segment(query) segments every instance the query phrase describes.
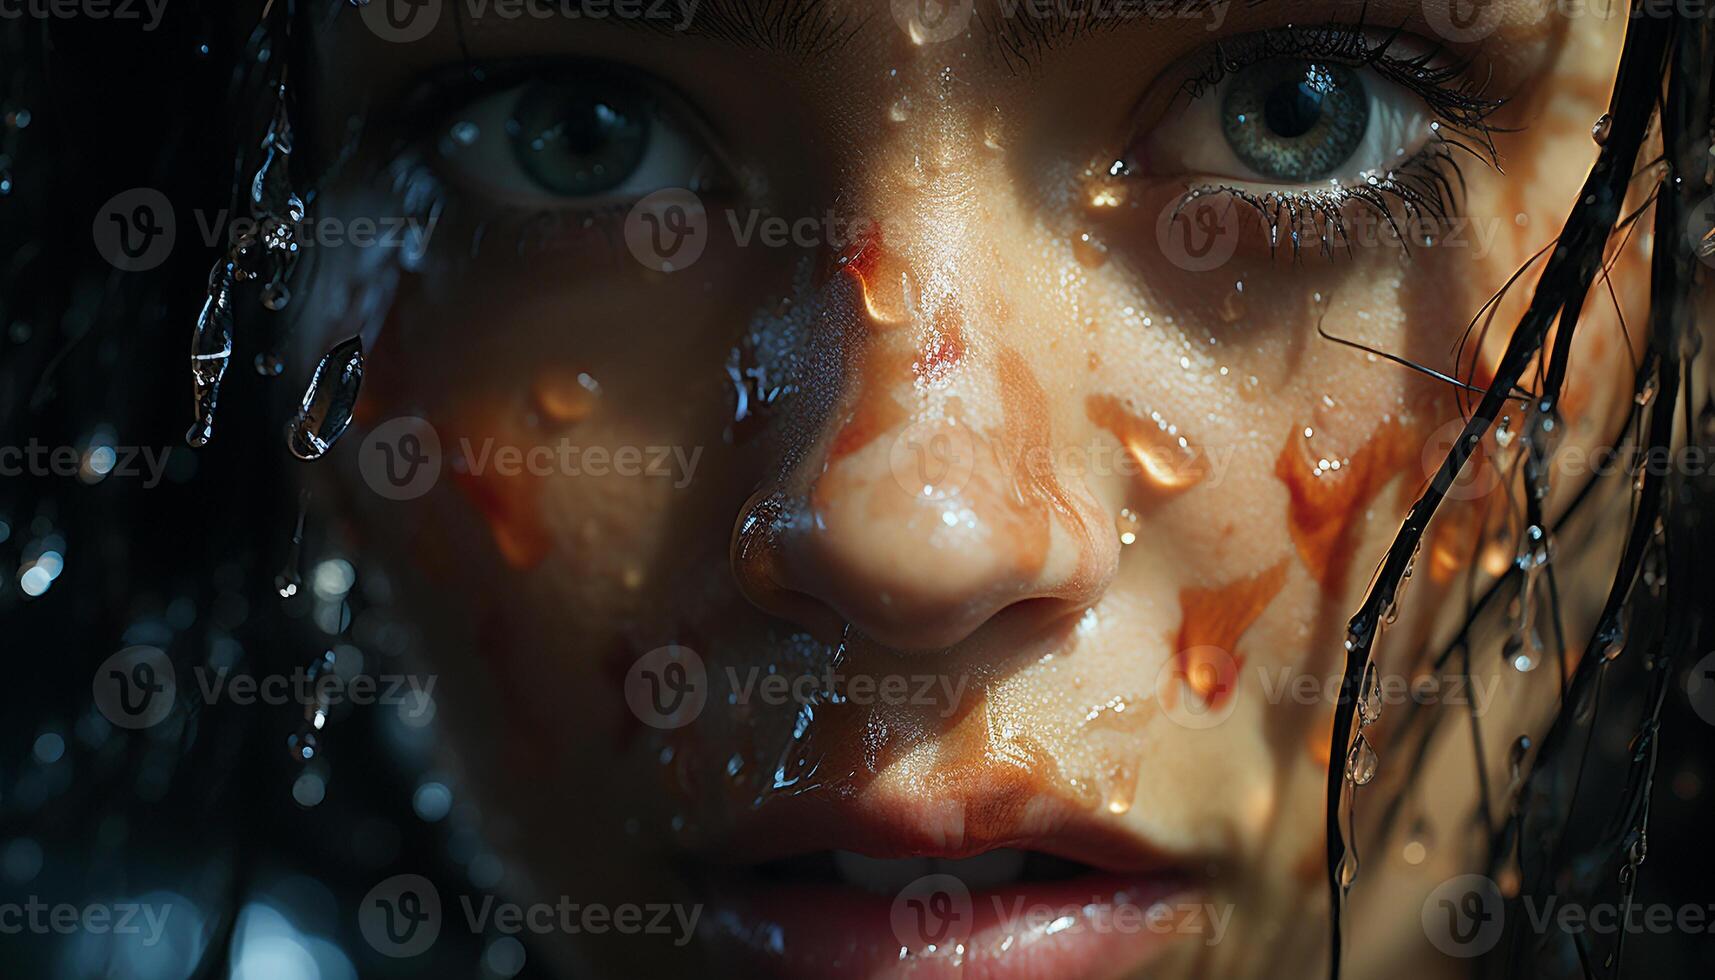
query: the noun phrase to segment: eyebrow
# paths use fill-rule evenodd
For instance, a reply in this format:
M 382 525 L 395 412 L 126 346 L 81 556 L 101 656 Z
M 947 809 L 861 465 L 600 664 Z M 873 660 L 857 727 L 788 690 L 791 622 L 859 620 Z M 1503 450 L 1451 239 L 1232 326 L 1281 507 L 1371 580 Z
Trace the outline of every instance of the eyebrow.
M 631 6 L 643 12 L 641 16 L 608 16 L 599 22 L 640 29 L 665 37 L 699 37 L 739 47 L 758 49 L 800 59 L 820 57 L 850 42 L 873 17 L 873 12 L 855 13 L 833 9 L 837 0 L 631 0 Z M 549 11 L 563 7 L 564 0 L 526 0 L 530 5 Z
M 604 22 L 648 30 L 665 37 L 698 37 L 801 59 L 820 57 L 851 43 L 878 14 L 875 9 L 859 12 L 836 9 L 837 0 L 633 0 L 646 13 L 644 17 L 604 17 Z M 1014 72 L 1032 66 L 1056 45 L 1137 22 L 1196 17 L 1237 4 L 1254 5 L 1263 0 L 1110 0 L 1105 5 L 1083 0 L 973 0 L 973 27 L 990 38 L 992 48 Z M 528 0 L 544 9 L 559 7 L 561 0 Z M 1092 6 L 1112 12 L 1092 15 Z M 937 0 L 911 0 L 916 3 L 933 3 Z M 961 0 L 940 0 L 947 6 Z M 887 0 L 867 0 L 887 6 Z
M 1116 29 L 1136 22 L 1195 18 L 1224 9 L 1239 3 L 1252 7 L 1263 0 L 1111 0 L 1105 5 L 1083 0 L 988 0 L 977 4 L 977 19 L 990 37 L 999 56 L 1014 71 L 1027 69 L 1040 61 L 1049 51 L 1066 42 Z M 1090 16 L 1090 7 L 1104 7 L 1114 13 L 1098 16 Z M 985 12 L 990 6 L 994 9 L 993 18 Z

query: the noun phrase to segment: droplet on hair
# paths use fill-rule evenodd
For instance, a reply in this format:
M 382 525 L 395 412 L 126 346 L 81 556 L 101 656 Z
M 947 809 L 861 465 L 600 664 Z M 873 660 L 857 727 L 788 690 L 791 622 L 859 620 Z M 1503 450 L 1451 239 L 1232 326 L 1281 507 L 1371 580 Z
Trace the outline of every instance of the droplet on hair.
M 1509 751 L 1508 761 L 1510 778 L 1515 785 L 1520 779 L 1523 765 L 1533 745 L 1532 741 L 1528 735 L 1520 735 L 1513 743 Z
M 274 582 L 276 590 L 282 598 L 290 598 L 297 594 L 302 584 L 301 569 L 301 552 L 309 498 L 307 490 L 300 493 L 298 512 L 281 570 L 276 576 Z
M 1345 770 L 1346 777 L 1355 785 L 1363 786 L 1371 782 L 1376 774 L 1379 763 L 1378 757 L 1365 736 L 1359 732 L 1348 753 Z
M 1380 718 L 1383 706 L 1378 669 L 1373 659 L 1366 666 L 1361 684 L 1358 705 L 1360 724 L 1364 727 L 1370 727 Z
M 1604 111 L 1593 124 L 1591 131 L 1591 138 L 1599 145 L 1606 145 L 1612 131 L 1612 116 Z
M 288 447 L 299 459 L 312 460 L 320 459 L 348 427 L 360 385 L 363 367 L 362 345 L 358 337 L 354 336 L 334 346 L 322 357 L 304 394 L 299 412 L 288 428 Z
M 193 332 L 190 360 L 195 408 L 195 421 L 185 437 L 192 447 L 203 447 L 210 440 L 220 385 L 230 360 L 233 342 L 233 307 L 232 292 L 235 286 L 236 269 L 232 261 L 222 260 L 211 272 L 207 296 Z

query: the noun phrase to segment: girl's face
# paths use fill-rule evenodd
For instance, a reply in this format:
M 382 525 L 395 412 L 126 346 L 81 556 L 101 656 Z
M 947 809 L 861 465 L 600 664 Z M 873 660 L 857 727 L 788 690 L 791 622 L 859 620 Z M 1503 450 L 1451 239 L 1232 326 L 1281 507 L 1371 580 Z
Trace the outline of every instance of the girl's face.
M 698 908 L 694 942 L 617 931 L 540 939 L 558 962 L 592 957 L 607 972 L 737 960 L 776 973 L 1040 975 L 1307 975 L 1326 957 L 1325 777 L 1345 627 L 1406 508 L 1443 457 L 1472 397 L 1391 357 L 1485 385 L 1530 287 L 1512 288 L 1487 332 L 1478 311 L 1557 232 L 1591 162 L 1624 22 L 1542 3 L 1154 3 L 1062 6 L 844 0 L 593 6 L 446 4 L 426 37 L 380 0 L 339 15 L 319 46 L 317 141 L 345 155 L 315 206 L 329 217 L 411 218 L 427 238 L 318 269 L 318 345 L 361 332 L 368 363 L 352 446 L 320 491 L 414 627 L 434 672 L 450 758 L 478 793 L 487 832 L 514 861 L 502 889 L 524 901 L 675 902 Z M 1378 647 L 1384 716 L 1366 731 L 1377 773 L 1357 794 L 1361 869 L 1349 914 L 1356 975 L 1442 959 L 1419 914 L 1436 885 L 1474 867 L 1482 841 L 1468 714 L 1484 729 L 1483 775 L 1504 787 L 1511 743 L 1545 723 L 1563 658 L 1550 637 L 1528 629 L 1511 665 L 1436 663 L 1469 604 L 1519 554 L 1517 400 L 1433 526 L 1401 612 Z M 1616 308 L 1635 310 L 1643 276 L 1616 275 L 1580 333 L 1562 421 L 1564 449 L 1607 445 L 1630 402 L 1631 372 Z M 1419 759 L 1422 714 L 1457 718 Z M 1552 514 L 1588 476 L 1555 475 Z M 1573 567 L 1559 586 L 1574 598 L 1590 587 Z

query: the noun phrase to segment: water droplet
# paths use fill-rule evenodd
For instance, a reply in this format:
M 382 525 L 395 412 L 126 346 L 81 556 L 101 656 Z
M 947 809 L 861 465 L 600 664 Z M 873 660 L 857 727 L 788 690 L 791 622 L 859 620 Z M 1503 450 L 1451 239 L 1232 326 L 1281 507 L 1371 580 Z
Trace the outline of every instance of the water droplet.
M 1615 622 L 1611 627 L 1603 631 L 1601 636 L 1602 642 L 1601 654 L 1604 660 L 1611 662 L 1617 659 L 1623 651 L 1625 640 L 1625 632 L 1623 623 Z
M 1140 516 L 1129 508 L 1122 508 L 1116 519 L 1116 525 L 1121 545 L 1130 545 L 1136 542 L 1137 534 L 1141 527 L 1141 521 Z
M 1110 780 L 1104 796 L 1104 807 L 1109 814 L 1118 815 L 1127 813 L 1132 807 L 1137 787 L 1137 774 L 1134 769 L 1121 765 L 1115 765 L 1110 773 Z
M 296 733 L 288 738 L 288 748 L 291 758 L 299 762 L 308 762 L 314 759 L 320 750 L 320 742 L 318 734 L 312 731 Z
M 601 393 L 601 385 L 588 373 L 551 370 L 539 375 L 532 388 L 532 401 L 536 410 L 543 419 L 553 424 L 568 424 L 581 421 L 591 413 Z
M 1358 708 L 1361 726 L 1366 727 L 1373 725 L 1381 716 L 1383 704 L 1380 688 L 1379 673 L 1376 665 L 1373 660 L 1366 665 L 1360 689 Z
M 289 288 L 282 282 L 275 281 L 268 284 L 264 289 L 262 300 L 263 305 L 269 310 L 277 312 L 286 308 L 290 301 L 291 295 Z
M 1088 232 L 1080 232 L 1073 238 L 1072 247 L 1074 256 L 1079 263 L 1087 268 L 1099 268 L 1107 261 L 1108 253 L 1107 246 Z
M 307 491 L 300 494 L 299 508 L 293 531 L 281 570 L 275 577 L 275 587 L 281 598 L 290 598 L 298 592 L 302 584 L 301 571 L 301 551 L 308 506 L 308 495 Z
M 1127 201 L 1127 190 L 1122 184 L 1094 189 L 1088 197 L 1087 204 L 1090 209 L 1099 211 L 1117 208 Z
M 1516 785 L 1521 778 L 1522 766 L 1532 747 L 1533 743 L 1529 736 L 1521 735 L 1513 743 L 1509 751 L 1508 763 L 1509 767 L 1510 779 Z
M 1356 854 L 1348 847 L 1342 857 L 1337 876 L 1340 886 L 1344 889 L 1350 889 L 1357 879 L 1359 868 L 1359 861 Z
M 1637 406 L 1642 407 L 1647 406 L 1654 398 L 1658 390 L 1659 381 L 1655 376 L 1651 375 L 1644 382 L 1634 395 L 1634 401 Z
M 222 260 L 211 272 L 207 296 L 193 332 L 190 365 L 192 374 L 196 419 L 186 437 L 192 447 L 203 447 L 210 440 L 220 385 L 230 360 L 233 341 L 233 304 L 232 300 L 236 271 L 232 261 Z
M 1516 433 L 1510 427 L 1510 416 L 1502 416 L 1494 432 L 1494 436 L 1497 447 L 1504 450 L 1510 447 L 1516 439 Z
M 279 353 L 270 351 L 259 354 L 254 358 L 254 367 L 257 374 L 266 377 L 276 377 L 282 375 L 284 368 L 284 359 Z
M 288 447 L 299 459 L 312 460 L 320 458 L 343 433 L 349 424 L 362 377 L 363 356 L 360 338 L 353 336 L 331 348 L 319 362 L 302 399 L 300 411 L 288 428 Z
M 1599 145 L 1606 145 L 1612 130 L 1612 116 L 1604 111 L 1593 124 L 1591 131 L 1591 138 Z
M 909 97 L 901 95 L 890 107 L 887 114 L 889 121 L 896 124 L 905 122 L 909 119 L 912 109 Z
M 1242 282 L 1240 288 L 1226 294 L 1219 307 L 1219 314 L 1223 322 L 1230 324 L 1238 323 L 1245 315 L 1247 311 L 1247 305 L 1242 292 Z
M 1347 757 L 1345 771 L 1347 779 L 1358 786 L 1367 785 L 1376 775 L 1379 759 L 1365 736 L 1360 732 L 1352 744 Z
M 983 143 L 985 148 L 992 152 L 997 152 L 1003 149 L 1005 145 L 1004 120 L 1001 107 L 997 105 L 992 107 L 990 112 L 984 122 L 983 131 Z

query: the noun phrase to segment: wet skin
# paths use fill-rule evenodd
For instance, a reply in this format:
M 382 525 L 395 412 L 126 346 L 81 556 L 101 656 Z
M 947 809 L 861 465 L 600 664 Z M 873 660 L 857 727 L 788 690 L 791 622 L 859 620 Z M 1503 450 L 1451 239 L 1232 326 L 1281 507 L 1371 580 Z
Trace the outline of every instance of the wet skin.
M 1508 3 L 1493 35 L 1448 48 L 1502 105 L 1486 118 L 1502 173 L 1469 154 L 1445 233 L 1402 250 L 1383 222 L 1342 205 L 1361 238 L 1349 249 L 1270 247 L 1268 223 L 1220 193 L 1234 255 L 1208 270 L 1172 247 L 1173 216 L 1191 188 L 1301 191 L 1301 184 L 1192 169 L 1223 144 L 1185 93 L 1213 44 L 1274 28 L 1352 21 L 1358 4 L 1269 4 L 1145 21 L 996 53 L 1006 23 L 978 22 L 949 40 L 916 43 L 884 4 L 825 4 L 842 43 L 809 53 L 588 21 L 480 19 L 465 26 L 469 49 L 482 63 L 531 65 L 484 94 L 417 97 L 424 77 L 461 61 L 450 18 L 422 42 L 390 44 L 343 16 L 323 38 L 319 139 L 336 146 L 349 116 L 368 112 L 363 138 L 316 205 L 327 215 L 403 214 L 390 172 L 434 182 L 442 200 L 426 256 L 386 291 L 388 254 L 334 255 L 322 266 L 305 346 L 362 332 L 368 354 L 364 398 L 345 454 L 317 491 L 361 562 L 385 573 L 437 686 L 448 760 L 472 785 L 519 900 L 708 902 L 701 940 L 680 947 L 654 936 L 537 939 L 551 960 L 635 971 L 741 957 L 783 974 L 821 966 L 786 926 L 783 953 L 731 932 L 763 913 L 737 911 L 723 867 L 821 850 L 960 857 L 1003 847 L 1055 852 L 1183 901 L 1232 910 L 1222 939 L 1195 933 L 1054 963 L 1079 970 L 1229 976 L 1308 975 L 1326 954 L 1322 800 L 1332 702 L 1280 695 L 1280 677 L 1337 672 L 1344 626 L 1410 500 L 1439 461 L 1461 410 L 1452 387 L 1318 336 L 1324 330 L 1447 372 L 1485 379 L 1529 290 L 1511 292 L 1485 342 L 1451 354 L 1470 317 L 1557 230 L 1590 162 L 1623 23 Z M 442 154 L 446 134 L 488 98 L 584 58 L 649 79 L 691 166 L 588 201 L 528 188 L 494 131 Z M 1405 771 L 1398 705 L 1369 734 L 1381 762 L 1361 822 L 1407 791 L 1401 824 L 1369 831 L 1353 908 L 1353 975 L 1443 963 L 1417 924 L 1424 895 L 1480 855 L 1468 726 L 1453 723 L 1420 771 Z M 1464 601 L 1516 552 L 1503 469 L 1479 470 L 1433 527 L 1401 614 L 1377 652 L 1384 675 L 1414 679 L 1463 618 Z M 1564 410 L 1568 448 L 1609 444 L 1630 399 L 1626 344 L 1605 294 L 1578 337 Z M 433 491 L 403 503 L 370 492 L 357 459 L 369 431 L 402 415 L 433 424 L 448 460 Z M 708 244 L 690 267 L 665 273 L 640 262 L 626 242 L 627 212 L 651 190 L 698 186 Z M 1546 724 L 1557 664 L 1532 671 L 1480 665 L 1490 782 L 1505 783 L 1507 746 Z M 670 643 L 696 650 L 709 682 L 708 704 L 690 725 L 658 729 L 626 703 L 639 657 Z M 503 474 L 458 454 L 468 446 L 636 448 L 642 473 Z M 833 662 L 844 677 L 905 677 L 905 696 L 803 706 L 735 693 L 751 675 L 820 676 Z M 1585 608 L 1611 546 L 1600 527 L 1573 523 L 1559 547 L 1581 559 L 1561 580 L 1571 609 Z M 756 210 L 815 226 L 810 241 L 771 246 L 735 234 Z M 1422 4 L 1369 3 L 1368 21 L 1435 39 Z M 1634 247 L 1617 256 L 1615 296 L 1637 324 L 1645 278 Z M 1421 97 L 1401 88 L 1402 139 L 1431 140 Z M 1585 476 L 1557 478 L 1548 510 L 1562 508 Z M 843 969 L 891 969 L 850 948 Z M 376 295 L 371 317 L 340 304 Z M 1464 719 L 1459 703 L 1425 708 Z

